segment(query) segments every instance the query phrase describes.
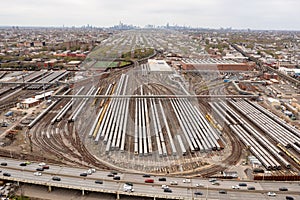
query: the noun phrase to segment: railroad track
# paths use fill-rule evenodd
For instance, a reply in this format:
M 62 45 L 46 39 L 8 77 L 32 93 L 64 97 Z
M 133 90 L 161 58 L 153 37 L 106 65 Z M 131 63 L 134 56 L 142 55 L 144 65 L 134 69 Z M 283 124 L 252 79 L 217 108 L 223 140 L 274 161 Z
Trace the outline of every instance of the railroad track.
M 92 167 L 106 169 L 111 169 L 111 166 L 108 166 L 92 155 L 89 150 L 85 145 L 84 141 L 87 136 L 87 132 L 85 131 L 79 133 L 78 127 L 76 128 L 74 123 L 67 123 L 67 119 L 71 114 L 67 114 L 62 121 L 55 125 L 51 125 L 50 122 L 54 116 L 53 112 L 52 114 L 47 114 L 43 121 L 37 126 L 32 129 L 32 138 L 35 143 L 35 147 L 39 147 L 45 152 L 51 152 L 52 155 L 58 157 L 63 163 L 84 167 Z M 202 166 L 201 162 L 190 159 L 192 161 L 182 163 L 185 170 L 194 170 L 201 173 L 205 177 L 210 176 L 215 173 L 224 169 L 224 166 L 214 165 L 208 169 L 198 169 Z M 143 86 L 144 93 L 159 94 L 174 94 L 173 88 L 167 87 L 159 83 L 148 83 Z M 97 84 L 104 88 L 108 86 L 109 83 L 118 81 L 123 73 L 126 73 L 128 69 L 124 70 L 117 70 L 113 73 L 111 73 L 105 78 L 100 80 Z M 173 172 L 181 170 L 176 164 L 164 167 L 158 170 L 164 172 Z M 132 153 L 133 149 L 132 142 L 126 145 L 126 151 Z M 169 101 L 163 101 L 163 106 L 170 109 L 167 110 L 171 110 L 172 107 Z M 48 132 L 53 132 L 49 138 L 46 134 L 42 135 L 40 134 L 42 130 L 47 130 Z M 59 103 L 52 111 L 58 111 L 63 103 Z M 90 81 L 83 83 L 77 83 L 75 87 L 81 87 L 89 82 Z M 96 102 L 93 109 L 99 110 L 100 103 Z M 130 109 L 130 115 L 133 120 L 134 117 L 134 109 Z M 189 152 L 186 154 L 190 158 L 197 157 Z M 130 107 L 134 108 L 134 101 L 130 99 Z M 231 155 L 233 160 L 229 162 L 235 163 L 236 155 Z M 173 127 L 170 129 L 176 129 L 176 123 L 172 121 Z M 169 163 L 170 162 L 169 158 L 161 158 Z M 167 149 L 168 154 L 172 154 L 170 148 Z M 129 136 L 127 136 L 127 141 L 133 139 Z M 139 91 L 138 89 L 133 93 L 137 94 Z M 56 129 L 60 129 L 59 133 L 56 133 Z M 163 131 L 166 136 L 165 129 Z M 175 121 L 177 120 L 167 119 L 170 120 Z M 102 91 L 105 92 L 105 89 Z M 168 141 L 166 141 L 167 145 Z
M 242 145 L 238 138 L 237 138 L 232 134 L 228 131 L 227 130 L 227 134 L 229 138 L 230 142 L 232 146 L 231 154 L 225 159 L 222 161 L 229 165 L 236 165 L 240 159 L 242 154 Z
M 52 155 L 57 157 L 65 163 L 68 164 L 84 167 L 89 167 L 93 166 L 97 168 L 106 169 L 111 169 L 108 167 L 102 163 L 92 155 L 87 149 L 82 142 L 82 139 L 76 130 L 74 131 L 74 123 L 67 123 L 66 120 L 71 114 L 67 114 L 57 125 L 51 125 L 51 119 L 55 116 L 54 112 L 67 103 L 64 101 L 56 105 L 51 115 L 48 113 L 42 122 L 41 122 L 30 131 L 35 147 L 40 149 L 44 152 L 51 153 Z M 110 81 L 116 81 L 120 75 L 125 71 L 123 70 L 119 70 L 107 79 Z M 48 134 L 41 135 L 40 133 L 44 130 L 47 130 Z M 80 83 L 75 86 L 81 87 L 83 83 Z M 67 125 L 67 133 L 64 127 L 66 123 Z M 56 128 L 60 129 L 59 130 L 59 134 L 56 133 Z M 49 137 L 50 132 L 55 132 Z M 104 85 L 106 81 L 101 80 Z

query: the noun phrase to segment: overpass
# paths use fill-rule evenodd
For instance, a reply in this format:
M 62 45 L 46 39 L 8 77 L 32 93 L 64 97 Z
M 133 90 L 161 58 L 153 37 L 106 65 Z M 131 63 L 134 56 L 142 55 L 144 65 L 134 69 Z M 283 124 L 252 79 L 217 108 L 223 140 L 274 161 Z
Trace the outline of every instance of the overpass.
M 26 166 L 21 166 L 19 165 L 21 161 L 0 158 L 1 163 L 6 162 L 8 166 L 1 166 L 2 173 L 0 177 L 3 180 L 14 181 L 19 184 L 24 183 L 46 186 L 50 192 L 56 187 L 61 188 L 79 190 L 84 195 L 88 192 L 95 192 L 111 194 L 116 196 L 116 199 L 120 199 L 123 195 L 130 196 L 158 199 L 196 199 L 194 193 L 199 190 L 203 193 L 202 198 L 211 199 L 242 199 L 246 200 L 255 199 L 268 199 L 268 197 L 264 195 L 269 191 L 275 191 L 281 200 L 286 194 L 291 195 L 297 198 L 300 198 L 299 186 L 298 182 L 260 182 L 242 181 L 249 185 L 253 186 L 257 189 L 253 191 L 248 191 L 247 188 L 238 190 L 231 189 L 232 185 L 237 185 L 240 180 L 219 180 L 220 185 L 211 185 L 208 179 L 194 178 L 190 178 L 190 182 L 184 182 L 185 178 L 181 177 L 166 176 L 160 175 L 151 177 L 154 181 L 154 183 L 145 183 L 141 174 L 119 173 L 120 180 L 114 180 L 106 175 L 110 172 L 104 171 L 98 171 L 86 177 L 78 176 L 86 169 L 57 166 L 55 165 L 50 165 L 50 169 L 44 171 L 42 176 L 34 176 L 33 174 L 38 166 L 37 162 Z M 123 191 L 123 184 L 127 182 L 132 182 L 135 190 L 134 192 L 127 192 Z M 172 188 L 173 193 L 165 193 L 160 185 L 165 184 Z M 285 192 L 278 191 L 278 188 L 283 186 L 287 187 L 289 191 Z M 55 181 L 51 178 L 55 176 L 61 177 L 61 181 Z M 219 194 L 219 190 L 226 190 L 228 195 Z M 170 181 L 176 181 L 179 185 L 169 185 Z M 163 182 L 159 181 L 160 177 L 164 177 L 168 180 Z M 103 181 L 103 184 L 96 184 L 94 180 L 99 180 Z M 10 173 L 12 176 L 4 176 L 3 173 Z M 201 184 L 201 187 L 196 187 L 196 184 Z

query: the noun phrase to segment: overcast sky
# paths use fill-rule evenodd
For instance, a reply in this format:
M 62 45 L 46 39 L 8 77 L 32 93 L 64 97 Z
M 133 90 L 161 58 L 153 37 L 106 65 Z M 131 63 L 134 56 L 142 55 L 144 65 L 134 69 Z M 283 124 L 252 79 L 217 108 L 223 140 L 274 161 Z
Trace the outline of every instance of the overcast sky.
M 300 0 L 2 0 L 0 8 L 0 26 L 68 26 L 80 26 L 85 25 L 102 26 L 106 27 L 114 25 L 120 22 L 142 26 L 149 24 L 164 25 L 168 23 L 172 25 L 176 24 L 196 27 L 213 28 L 227 27 L 238 28 L 265 29 L 296 30 L 300 30 Z

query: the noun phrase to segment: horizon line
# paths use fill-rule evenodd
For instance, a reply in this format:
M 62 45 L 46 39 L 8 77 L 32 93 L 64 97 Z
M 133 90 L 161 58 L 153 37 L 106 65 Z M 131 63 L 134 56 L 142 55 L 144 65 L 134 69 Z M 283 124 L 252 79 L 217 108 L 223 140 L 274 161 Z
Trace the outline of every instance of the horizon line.
M 137 25 L 127 24 L 123 24 L 124 26 L 131 27 L 131 29 L 166 29 L 178 28 L 190 30 L 195 29 L 201 30 L 199 29 L 206 30 L 226 30 L 235 31 L 233 30 L 240 31 L 284 31 L 299 32 L 300 30 L 294 29 L 264 29 L 248 28 L 244 28 L 224 27 L 217 28 L 201 27 L 197 27 L 181 25 L 169 26 L 170 27 L 166 28 L 166 25 L 155 25 L 151 24 L 145 25 L 142 27 Z M 57 25 L 41 26 L 43 25 L 0 25 L 0 28 L 12 28 L 16 27 L 21 28 L 58 28 L 62 29 L 67 28 L 73 28 L 77 29 L 84 28 L 93 28 L 108 29 L 112 29 L 117 27 L 121 24 L 109 26 L 95 26 L 88 24 L 84 25 L 75 25 L 71 26 Z M 153 25 L 155 27 L 147 28 L 149 27 L 145 27 L 149 25 Z M 118 29 L 121 30 L 123 29 Z

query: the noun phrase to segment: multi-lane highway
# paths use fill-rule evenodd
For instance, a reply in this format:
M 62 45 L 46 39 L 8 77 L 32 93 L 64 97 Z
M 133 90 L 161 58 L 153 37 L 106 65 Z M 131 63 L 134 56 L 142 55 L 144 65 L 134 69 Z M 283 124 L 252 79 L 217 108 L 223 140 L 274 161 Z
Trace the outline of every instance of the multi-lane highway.
M 212 185 L 212 182 L 206 179 L 194 178 L 184 183 L 185 177 L 172 177 L 166 176 L 166 181 L 158 181 L 163 176 L 151 176 L 150 178 L 154 180 L 154 183 L 145 183 L 145 178 L 140 174 L 129 174 L 117 173 L 121 180 L 113 180 L 113 178 L 106 176 L 111 172 L 105 171 L 98 171 L 84 178 L 79 174 L 89 169 L 74 168 L 52 165 L 50 165 L 50 169 L 42 171 L 42 176 L 36 176 L 33 174 L 39 166 L 38 163 L 33 163 L 26 166 L 20 166 L 21 161 L 0 158 L 0 163 L 7 163 L 7 166 L 1 166 L 0 168 L 2 172 L 0 177 L 3 179 L 49 186 L 49 190 L 53 187 L 71 188 L 83 191 L 92 191 L 106 193 L 123 194 L 138 196 L 158 197 L 162 198 L 179 199 L 205 198 L 212 199 L 281 199 L 285 199 L 285 196 L 292 196 L 296 199 L 300 199 L 300 182 L 245 182 L 249 186 L 254 186 L 256 190 L 252 191 L 247 190 L 247 187 L 242 187 L 238 190 L 231 189 L 233 186 L 245 181 L 227 180 L 220 180 L 216 181 L 221 185 Z M 125 182 L 133 182 L 134 192 L 130 193 L 123 191 L 123 186 Z M 164 184 L 167 185 L 171 188 L 172 193 L 165 193 L 161 186 Z M 276 197 L 268 197 L 266 193 L 270 191 L 276 192 Z M 53 176 L 61 177 L 60 181 L 51 180 Z M 279 191 L 279 187 L 284 187 L 288 188 L 288 191 Z M 99 184 L 95 183 L 95 180 L 99 180 L 103 181 L 103 184 Z M 171 181 L 176 181 L 179 185 L 170 185 Z M 219 190 L 225 190 L 228 194 L 221 194 Z M 9 173 L 11 177 L 3 176 L 4 173 Z M 196 195 L 195 192 L 202 192 L 202 195 Z M 196 187 L 197 183 L 202 187 Z

